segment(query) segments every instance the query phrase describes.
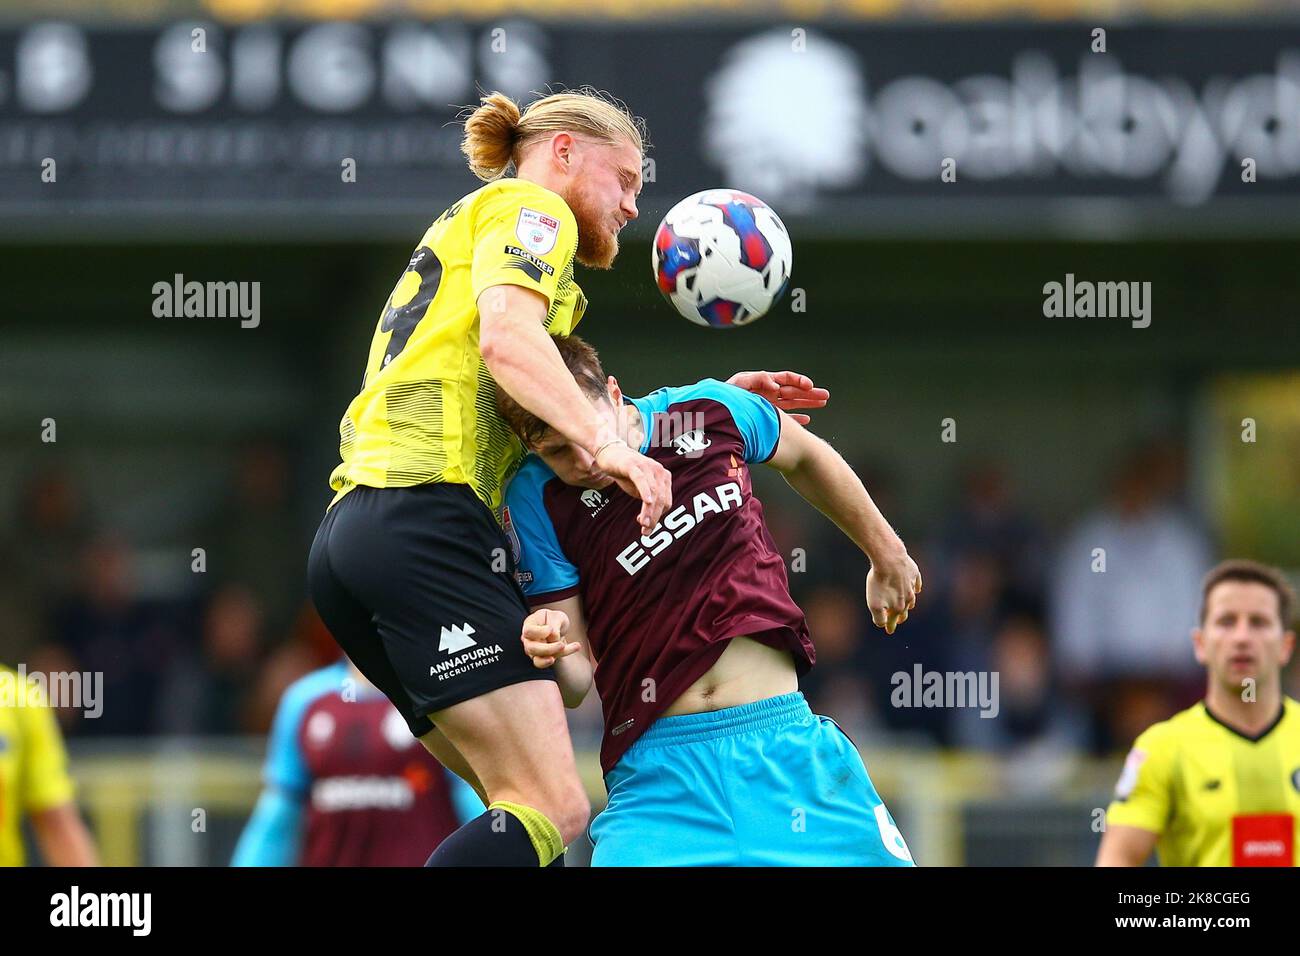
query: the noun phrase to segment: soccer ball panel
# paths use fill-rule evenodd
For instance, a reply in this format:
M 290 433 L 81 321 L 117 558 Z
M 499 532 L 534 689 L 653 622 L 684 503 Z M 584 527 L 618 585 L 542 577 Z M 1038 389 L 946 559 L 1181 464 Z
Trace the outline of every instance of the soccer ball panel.
M 792 249 L 788 233 L 776 213 L 755 197 L 737 190 L 711 188 L 684 199 L 668 212 L 656 233 L 651 257 L 657 286 L 678 312 L 693 322 L 712 327 L 735 327 L 752 321 L 764 315 L 780 297 L 790 276 Z

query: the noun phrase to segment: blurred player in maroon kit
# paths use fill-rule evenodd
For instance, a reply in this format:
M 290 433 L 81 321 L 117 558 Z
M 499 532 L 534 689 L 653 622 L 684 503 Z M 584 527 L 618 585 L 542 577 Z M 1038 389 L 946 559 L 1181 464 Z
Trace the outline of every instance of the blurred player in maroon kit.
M 284 693 L 272 728 L 264 772 L 265 787 L 235 851 L 232 866 L 422 866 L 431 850 L 466 821 L 484 812 L 481 800 L 460 778 L 443 768 L 408 731 L 405 721 L 384 695 L 367 682 L 349 662 L 344 660 L 302 677 Z

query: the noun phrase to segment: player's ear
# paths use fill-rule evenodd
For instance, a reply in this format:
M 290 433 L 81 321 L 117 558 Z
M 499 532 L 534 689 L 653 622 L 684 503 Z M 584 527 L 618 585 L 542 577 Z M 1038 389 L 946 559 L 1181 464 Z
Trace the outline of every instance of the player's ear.
M 1289 630 L 1283 634 L 1281 655 L 1279 661 L 1281 667 L 1286 667 L 1290 660 L 1294 650 L 1296 639 L 1296 634 L 1294 630 Z
M 620 407 L 623 403 L 623 396 L 617 380 L 613 375 L 608 375 L 606 384 L 609 395 L 616 409 Z
M 1192 630 L 1192 639 L 1195 657 L 1196 661 L 1202 665 L 1206 665 L 1207 661 L 1205 649 L 1205 641 L 1204 632 L 1201 627 L 1197 627 Z
M 568 170 L 574 158 L 576 141 L 571 133 L 561 131 L 552 136 L 550 143 L 552 158 L 559 167 Z

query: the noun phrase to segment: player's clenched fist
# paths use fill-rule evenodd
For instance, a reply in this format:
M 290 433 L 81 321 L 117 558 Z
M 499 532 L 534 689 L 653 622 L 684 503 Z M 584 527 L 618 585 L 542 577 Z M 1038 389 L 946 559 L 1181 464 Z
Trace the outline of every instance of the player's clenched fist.
M 524 620 L 521 636 L 526 653 L 532 658 L 534 666 L 538 668 L 550 667 L 559 659 L 581 650 L 582 644 L 575 642 L 566 642 L 563 637 L 569 630 L 569 618 L 564 612 L 553 609 L 540 609 L 533 612 Z
M 892 635 L 897 626 L 906 621 L 909 612 L 915 606 L 916 596 L 922 589 L 922 581 L 918 566 L 903 549 L 896 554 L 874 561 L 866 581 L 866 599 L 874 624 Z

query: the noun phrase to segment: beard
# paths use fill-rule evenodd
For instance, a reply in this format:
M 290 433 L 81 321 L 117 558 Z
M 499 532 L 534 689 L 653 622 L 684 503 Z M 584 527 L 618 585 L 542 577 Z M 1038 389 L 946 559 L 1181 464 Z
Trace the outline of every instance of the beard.
M 618 234 L 609 232 L 608 225 L 611 216 L 599 208 L 579 187 L 574 189 L 565 199 L 574 215 L 578 227 L 577 261 L 588 268 L 611 269 L 619 251 Z

